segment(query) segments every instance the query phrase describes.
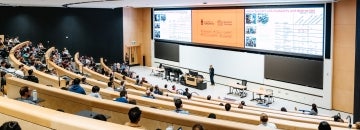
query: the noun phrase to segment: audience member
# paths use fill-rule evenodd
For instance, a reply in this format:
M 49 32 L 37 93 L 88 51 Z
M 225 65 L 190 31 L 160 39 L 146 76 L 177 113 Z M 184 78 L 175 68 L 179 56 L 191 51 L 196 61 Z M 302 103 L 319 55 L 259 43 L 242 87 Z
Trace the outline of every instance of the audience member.
M 25 76 L 24 73 L 24 67 L 23 66 L 25 65 L 22 64 L 18 66 L 18 70 L 15 71 L 15 74 L 20 75 L 18 76 L 24 77 Z
M 317 115 L 318 113 L 317 105 L 313 103 L 312 106 L 312 108 L 309 114 L 310 115 Z
M 246 106 L 245 101 L 241 101 L 241 105 L 244 106 Z
M 8 73 L 14 73 L 16 70 L 12 68 L 11 69 L 11 64 L 10 63 L 6 63 L 5 66 L 5 71 Z
M 93 97 L 102 99 L 102 98 L 99 92 L 100 90 L 101 89 L 97 86 L 93 86 L 92 89 L 92 93 L 88 94 Z
M 33 70 L 31 69 L 29 70 L 28 71 L 28 76 L 25 76 L 24 79 L 30 81 L 37 83 L 39 83 L 39 81 L 37 77 L 33 75 Z
M 69 88 L 69 91 L 77 93 L 86 95 L 86 94 L 83 88 L 79 85 L 80 83 L 80 79 L 79 78 L 75 78 L 73 81 L 73 85 Z
M 216 115 L 214 113 L 210 113 L 208 116 L 208 118 L 216 119 Z
M 0 128 L 0 130 L 21 130 L 21 128 L 19 124 L 17 123 L 19 122 L 13 121 L 10 121 L 3 123 Z
M 116 90 L 119 91 L 126 91 L 126 89 L 125 85 L 126 85 L 124 80 L 120 82 L 120 87 Z
M 109 90 L 114 91 L 114 86 L 113 82 L 108 82 L 108 86 L 107 86 L 106 90 Z
M 119 102 L 128 103 L 127 96 L 127 91 L 121 91 L 120 93 L 120 97 L 115 99 L 115 101 Z
M 102 120 L 103 121 L 107 121 L 107 118 L 102 114 L 98 114 L 94 116 L 93 119 Z
M 141 87 L 144 83 L 148 83 L 148 81 L 144 78 L 146 77 L 142 77 L 142 78 L 139 84 Z
M 144 96 L 143 97 L 154 99 L 156 98 L 152 95 L 150 90 L 147 90 Z
M 328 122 L 324 121 L 323 121 L 319 123 L 318 130 L 331 130 L 331 127 Z
M 261 123 L 257 126 L 261 127 L 265 127 L 275 129 L 277 129 L 276 125 L 272 123 L 268 122 L 268 118 L 267 114 L 263 113 L 260 115 L 260 121 Z
M 193 94 L 189 93 L 186 95 L 189 100 L 191 99 L 192 95 Z
M 25 86 L 23 87 L 21 87 L 19 91 L 20 97 L 21 98 L 17 98 L 17 100 L 31 104 L 36 104 L 36 101 L 34 101 L 32 96 L 31 95 L 32 93 L 30 89 L 28 88 L 30 87 Z
M 176 88 L 174 84 L 172 87 L 172 91 L 173 89 L 175 92 Z
M 182 95 L 187 96 L 189 93 L 190 95 L 189 90 L 188 88 L 185 88 L 185 92 L 182 93 L 184 94 Z
M 281 110 L 283 112 L 287 112 L 287 109 L 284 107 L 282 107 Z
M 142 114 L 141 110 L 137 107 L 134 107 L 130 109 L 128 113 L 128 114 L 130 121 L 131 122 L 126 122 L 125 125 L 128 126 L 137 128 L 142 129 L 147 129 L 145 128 L 139 124 L 140 118 L 141 120 L 141 112 Z
M 232 106 L 228 103 L 225 104 L 225 109 L 226 111 L 230 111 L 231 107 Z
M 240 103 L 238 106 L 238 108 L 243 109 L 243 105 Z
M 155 87 L 154 94 L 163 95 L 163 92 L 161 91 L 160 90 L 158 86 L 159 85 L 155 85 Z
M 211 95 L 208 95 L 207 98 L 207 100 L 211 100 Z
M 195 124 L 192 128 L 192 130 L 204 130 L 205 128 L 200 124 Z
M 184 114 L 189 114 L 189 112 L 181 109 L 183 105 L 182 104 L 182 100 L 180 99 L 175 99 L 174 103 L 176 108 L 174 111 L 177 113 Z

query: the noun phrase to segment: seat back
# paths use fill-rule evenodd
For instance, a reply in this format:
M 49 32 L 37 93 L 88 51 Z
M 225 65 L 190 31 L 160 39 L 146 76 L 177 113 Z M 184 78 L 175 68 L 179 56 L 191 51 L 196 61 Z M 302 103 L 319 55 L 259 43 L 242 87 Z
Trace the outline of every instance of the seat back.
M 242 84 L 243 86 L 247 86 L 247 80 L 242 80 Z
M 271 89 L 266 89 L 266 93 L 267 93 L 271 96 L 273 96 L 273 90 Z

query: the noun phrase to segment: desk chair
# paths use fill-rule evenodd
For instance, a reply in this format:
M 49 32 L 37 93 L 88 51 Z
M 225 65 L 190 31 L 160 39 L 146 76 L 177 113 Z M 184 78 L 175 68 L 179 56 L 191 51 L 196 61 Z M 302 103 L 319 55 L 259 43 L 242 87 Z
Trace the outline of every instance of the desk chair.
M 266 104 L 272 104 L 274 102 L 273 91 L 272 89 L 266 89 L 266 93 L 268 93 L 268 95 L 263 96 L 266 98 L 267 96 L 268 100 Z

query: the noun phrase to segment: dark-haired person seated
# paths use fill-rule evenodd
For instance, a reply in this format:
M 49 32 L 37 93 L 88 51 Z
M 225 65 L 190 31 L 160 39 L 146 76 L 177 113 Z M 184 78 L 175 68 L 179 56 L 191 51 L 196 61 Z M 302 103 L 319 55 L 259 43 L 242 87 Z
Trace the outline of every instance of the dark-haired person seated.
M 86 95 L 86 94 L 83 88 L 79 85 L 80 83 L 80 79 L 79 78 L 75 78 L 73 81 L 73 85 L 71 87 L 70 86 L 68 90 L 72 92 L 73 92 Z
M 174 111 L 177 113 L 184 114 L 189 114 L 189 112 L 181 109 L 183 105 L 182 104 L 182 100 L 180 99 L 175 99 L 174 103 L 176 108 Z
M 93 97 L 102 99 L 102 98 L 99 92 L 100 90 L 101 89 L 97 86 L 93 86 L 92 89 L 92 93 L 91 93 L 88 95 Z
M 0 130 L 21 130 L 21 128 L 19 124 L 17 123 L 19 122 L 13 121 L 10 121 L 3 123 L 0 128 Z
M 120 97 L 115 99 L 114 101 L 126 103 L 128 103 L 127 96 L 127 91 L 121 91 L 120 93 Z
M 283 112 L 287 112 L 287 109 L 284 107 L 282 107 L 281 110 Z
M 182 93 L 184 94 L 182 95 L 187 96 L 189 93 L 190 95 L 189 90 L 188 88 L 185 88 L 185 92 Z
M 142 113 L 140 109 L 138 107 L 134 107 L 130 109 L 128 113 L 128 114 L 130 121 L 131 122 L 126 122 L 125 125 L 128 126 L 141 129 L 145 129 L 146 130 L 146 128 L 145 128 L 139 124 L 139 122 L 141 118 L 141 113 Z
M 268 118 L 267 114 L 263 113 L 260 115 L 260 121 L 261 123 L 257 126 L 261 127 L 265 127 L 275 129 L 277 129 L 276 125 L 273 123 L 268 122 Z
M 192 128 L 192 130 L 205 130 L 205 128 L 200 124 L 195 124 Z
M 207 100 L 211 100 L 211 95 L 208 95 L 207 98 Z
M 331 127 L 328 122 L 324 121 L 323 121 L 319 123 L 318 130 L 331 130 Z
M 211 112 L 208 116 L 208 118 L 216 119 L 216 114 L 212 113 Z
M 24 79 L 30 81 L 37 83 L 39 83 L 39 81 L 37 77 L 33 75 L 33 70 L 31 69 L 29 70 L 28 71 L 28 76 L 25 76 Z
M 102 114 L 98 114 L 94 116 L 93 119 L 102 120 L 103 121 L 107 121 L 107 118 Z
M 21 97 L 19 98 L 17 98 L 17 100 L 31 104 L 36 104 L 36 102 L 34 101 L 32 96 L 31 95 L 32 93 L 30 89 L 28 88 L 30 87 L 25 86 L 23 87 L 21 87 L 19 91 L 19 93 Z
M 144 96 L 143 97 L 154 99 L 156 98 L 152 95 L 150 90 L 147 90 Z
M 307 113 L 309 115 L 317 115 L 318 113 L 317 105 L 313 103 L 312 106 L 311 110 L 310 111 L 308 110 L 298 110 L 304 112 L 302 113 Z
M 226 111 L 230 111 L 231 107 L 232 106 L 228 103 L 225 104 L 225 109 Z
M 154 89 L 155 87 L 154 94 L 163 95 L 163 92 L 159 89 L 158 85 L 155 85 Z

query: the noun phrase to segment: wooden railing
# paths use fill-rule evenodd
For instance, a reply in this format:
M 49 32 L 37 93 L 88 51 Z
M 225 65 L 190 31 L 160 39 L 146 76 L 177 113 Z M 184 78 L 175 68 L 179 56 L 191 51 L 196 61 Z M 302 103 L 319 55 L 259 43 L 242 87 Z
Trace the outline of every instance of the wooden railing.
M 47 85 L 50 85 L 56 87 L 62 87 L 66 86 L 66 81 L 64 79 L 60 79 L 56 76 L 52 76 L 44 73 L 37 70 L 33 70 L 33 75 L 34 75 L 39 79 L 39 83 Z M 9 60 L 16 69 L 18 69 L 18 66 L 22 64 L 18 59 L 16 59 L 15 55 L 15 51 L 28 44 L 29 44 L 29 41 L 27 41 L 22 43 L 21 43 L 17 45 L 10 50 L 9 56 Z M 25 65 L 24 66 L 25 71 L 30 70 L 30 67 Z

